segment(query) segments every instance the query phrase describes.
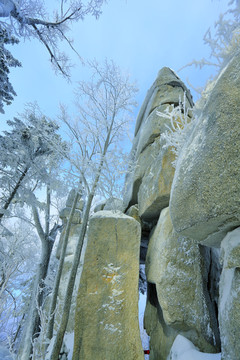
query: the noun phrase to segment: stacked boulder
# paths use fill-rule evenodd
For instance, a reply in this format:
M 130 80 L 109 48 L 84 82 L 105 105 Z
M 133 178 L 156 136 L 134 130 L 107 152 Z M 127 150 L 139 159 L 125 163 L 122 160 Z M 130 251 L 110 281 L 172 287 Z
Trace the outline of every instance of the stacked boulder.
M 239 302 L 240 232 L 239 233 L 240 221 L 240 127 L 240 52 L 238 52 L 221 72 L 207 100 L 206 104 L 186 145 L 182 150 L 181 156 L 178 162 L 171 192 L 170 207 L 170 213 L 174 228 L 179 234 L 191 238 L 194 242 L 221 249 L 221 257 L 223 268 L 220 280 L 220 296 L 218 306 L 222 356 L 223 360 L 233 360 L 238 359 L 240 350 L 239 341 L 240 333 Z
M 162 146 L 161 139 L 161 134 L 167 130 L 166 125 L 170 127 L 170 120 L 167 118 L 160 118 L 158 112 L 162 113 L 170 106 L 175 106 L 184 101 L 184 97 L 186 97 L 186 107 L 193 107 L 192 98 L 190 92 L 176 74 L 170 69 L 165 67 L 159 71 L 158 77 L 151 87 L 141 108 L 137 119 L 135 131 L 135 136 L 131 153 L 132 168 L 126 178 L 126 182 L 124 200 L 124 204 L 127 209 L 131 205 L 139 204 L 139 214 L 142 220 L 146 220 L 151 222 L 158 219 L 161 210 L 168 206 L 172 181 L 174 174 L 174 169 L 172 165 L 174 156 L 170 148 L 167 149 Z
M 222 351 L 222 359 L 227 360 L 236 360 L 239 356 L 239 349 L 238 341 L 240 333 L 239 302 L 240 233 L 236 228 L 240 226 L 240 127 L 240 52 L 234 57 L 220 74 L 199 116 L 196 120 L 189 137 L 180 151 L 180 155 L 176 162 L 176 171 L 172 166 L 174 156 L 170 147 L 166 148 L 161 140 L 161 134 L 170 126 L 168 117 L 158 116 L 158 112 L 163 113 L 167 106 L 176 106 L 182 101 L 185 92 L 187 108 L 193 106 L 191 95 L 185 86 L 172 70 L 163 67 L 148 93 L 138 116 L 131 156 L 133 164 L 126 180 L 124 203 L 126 209 L 138 208 L 142 231 L 148 223 L 149 230 L 147 236 L 146 274 L 148 283 L 148 297 L 145 315 L 145 326 L 150 337 L 151 360 L 166 360 L 175 338 L 180 334 L 188 339 L 202 352 L 214 353 Z M 221 262 L 219 259 L 221 248 Z
M 206 353 L 217 353 L 221 351 L 223 360 L 235 360 L 239 358 L 240 314 L 239 298 L 240 276 L 240 156 L 240 52 L 233 58 L 219 76 L 188 138 L 180 151 L 180 155 L 176 162 L 176 171 L 172 164 L 175 158 L 171 148 L 164 145 L 161 136 L 171 124 L 168 116 L 163 116 L 164 111 L 183 103 L 188 108 L 193 108 L 193 102 L 190 92 L 176 74 L 170 68 L 163 68 L 147 95 L 137 119 L 129 172 L 127 176 L 123 202 L 113 199 L 99 206 L 89 222 L 88 237 L 83 269 L 76 303 L 75 334 L 73 360 L 144 359 L 140 340 L 137 309 L 139 260 L 146 263 L 147 291 L 147 302 L 145 314 L 145 326 L 150 338 L 150 360 L 161 360 L 174 359 L 177 343 L 185 337 L 185 344 Z M 79 223 L 73 225 L 71 240 L 79 231 Z M 69 243 L 69 261 L 72 255 Z

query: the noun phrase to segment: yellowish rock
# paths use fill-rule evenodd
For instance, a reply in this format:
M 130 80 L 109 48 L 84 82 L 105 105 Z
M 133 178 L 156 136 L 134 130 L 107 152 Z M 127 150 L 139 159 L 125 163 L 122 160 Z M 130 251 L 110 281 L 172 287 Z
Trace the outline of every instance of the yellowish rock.
M 104 211 L 99 211 L 90 219 L 87 245 L 83 269 L 78 294 L 75 321 L 75 332 L 73 360 L 124 360 L 128 359 L 143 360 L 144 358 L 140 337 L 138 318 L 138 285 L 139 263 L 140 235 L 141 231 L 139 223 L 134 219 L 120 212 Z
M 142 180 L 139 190 L 138 194 L 139 214 L 142 219 L 147 220 L 158 219 L 160 213 L 162 209 L 168 206 L 169 202 L 171 187 L 175 170 L 172 165 L 173 160 L 174 161 L 175 157 L 170 148 L 166 149 L 159 146 L 161 148 L 155 158 L 152 155 L 150 158 L 151 162 Z M 152 144 L 151 148 L 158 147 L 158 143 L 160 142 L 160 138 Z M 149 164 L 149 159 L 147 163 Z

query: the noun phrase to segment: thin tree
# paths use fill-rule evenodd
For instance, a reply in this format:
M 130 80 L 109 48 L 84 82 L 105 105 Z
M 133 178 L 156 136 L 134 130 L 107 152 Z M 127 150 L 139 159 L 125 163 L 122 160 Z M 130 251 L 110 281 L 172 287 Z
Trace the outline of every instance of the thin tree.
M 59 41 L 64 41 L 68 43 L 72 50 L 75 50 L 71 41 L 67 34 L 71 24 L 80 20 L 82 20 L 89 15 L 97 18 L 100 16 L 102 6 L 105 0 L 92 0 L 88 1 L 82 0 L 58 0 L 59 6 L 55 8 L 52 15 L 49 12 L 49 7 L 46 6 L 44 0 L 22 0 L 18 1 L 10 0 L 0 0 L 0 23 L 3 29 L 5 29 L 9 35 L 14 33 L 18 38 L 30 39 L 35 38 L 43 44 L 49 54 L 51 62 L 56 70 L 60 71 L 64 76 L 69 77 L 68 57 L 58 49 Z
M 80 192 L 76 191 L 71 210 L 68 219 L 63 239 L 61 248 L 61 252 L 60 257 L 53 288 L 52 290 L 50 307 L 49 314 L 49 319 L 47 328 L 46 337 L 47 339 L 51 339 L 53 335 L 54 323 L 56 307 L 57 307 L 57 299 L 60 282 L 63 269 L 67 246 L 71 227 L 74 214 L 76 208 L 77 202 L 80 197 L 81 191 Z
M 100 66 L 95 60 L 88 63 L 93 72 L 92 79 L 90 82 L 79 82 L 78 95 L 83 102 L 78 105 L 79 113 L 78 119 L 81 123 L 81 132 L 75 134 L 80 150 L 78 153 L 80 169 L 79 177 L 83 182 L 85 191 L 86 203 L 83 213 L 83 217 L 82 224 L 76 248 L 65 296 L 60 324 L 54 339 L 52 350 L 50 356 L 50 360 L 57 360 L 60 352 L 69 317 L 72 296 L 83 243 L 86 234 L 92 201 L 101 182 L 101 178 L 107 168 L 109 158 L 113 156 L 117 164 L 116 144 L 120 145 L 122 135 L 126 134 L 126 125 L 129 119 L 129 113 L 135 104 L 134 97 L 137 90 L 134 84 L 129 82 L 129 77 L 123 75 L 118 67 L 112 62 L 105 61 L 104 65 Z
M 18 43 L 20 41 L 16 37 L 9 35 L 7 31 L 0 26 L 0 82 L 0 112 L 4 114 L 4 109 L 3 111 L 4 104 L 10 105 L 16 95 L 12 85 L 9 79 L 10 67 L 18 67 L 22 65 L 18 60 L 13 57 L 10 51 L 6 49 L 6 45 L 13 45 Z
M 1 342 L 8 341 L 9 346 L 13 350 L 18 335 L 24 319 L 30 292 L 31 282 L 35 272 L 36 264 L 38 261 L 38 242 L 37 236 L 32 225 L 19 219 L 13 223 L 10 221 L 4 221 L 5 226 L 1 226 L 0 239 L 0 318 Z
M 52 121 L 48 119 L 41 114 L 37 114 L 36 109 L 31 108 L 20 118 L 14 118 L 14 120 L 7 122 L 10 128 L 10 131 L 4 131 L 0 138 L 0 185 L 1 189 L 0 200 L 0 224 L 4 215 L 8 214 L 12 201 L 25 203 L 35 186 L 39 186 L 48 180 L 48 175 L 46 171 L 46 162 L 49 158 L 54 157 L 54 145 L 65 148 L 65 144 L 61 141 L 61 137 L 57 134 L 58 126 Z

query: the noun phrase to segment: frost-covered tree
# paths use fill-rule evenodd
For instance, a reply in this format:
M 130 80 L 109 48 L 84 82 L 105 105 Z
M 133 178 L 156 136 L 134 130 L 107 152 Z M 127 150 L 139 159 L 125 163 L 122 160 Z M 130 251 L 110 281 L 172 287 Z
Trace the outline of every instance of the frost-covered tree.
M 47 274 L 52 249 L 59 225 L 53 221 L 53 217 L 51 213 L 53 206 L 52 196 L 54 191 L 58 191 L 61 187 L 61 173 L 60 168 L 62 157 L 60 153 L 66 150 L 66 146 L 57 132 L 58 126 L 52 121 L 48 119 L 40 113 L 36 107 L 32 107 L 23 115 L 22 119 L 15 119 L 7 123 L 12 129 L 9 131 L 4 131 L 4 135 L 0 137 L 0 146 L 1 150 L 0 163 L 1 208 L 0 218 L 15 216 L 24 219 L 34 227 L 39 237 L 40 242 L 39 253 L 40 258 L 32 287 L 31 300 L 25 322 L 24 330 L 20 347 L 19 358 L 25 359 L 29 359 L 32 351 L 32 342 L 35 336 L 39 333 L 40 325 L 40 320 L 38 309 L 42 307 L 44 296 L 45 281 Z M 24 218 L 21 209 L 22 206 L 27 206 L 29 216 Z M 46 194 L 46 201 L 44 201 L 43 190 Z M 14 211 L 12 211 L 20 208 L 19 212 Z M 37 195 L 40 189 L 40 197 Z
M 46 162 L 52 162 L 58 155 L 55 151 L 56 147 L 64 148 L 65 144 L 61 141 L 61 137 L 57 134 L 58 126 L 52 121 L 48 119 L 41 114 L 37 114 L 37 110 L 32 108 L 27 111 L 21 119 L 17 118 L 7 122 L 10 128 L 8 131 L 4 131 L 0 138 L 0 222 L 4 215 L 8 215 L 10 206 L 13 202 L 26 203 L 33 201 L 32 194 L 33 190 L 39 185 L 48 181 L 48 174 L 46 170 Z
M 38 262 L 38 247 L 39 245 L 36 233 L 34 233 L 32 226 L 21 220 L 17 220 L 14 224 L 5 221 L 5 226 L 0 226 L 0 342 L 7 342 L 12 349 L 21 329 L 24 318 L 26 314 L 27 305 L 30 298 L 31 288 L 31 281 L 34 275 L 37 262 Z
M 50 55 L 50 59 L 55 69 L 59 71 L 65 76 L 69 77 L 68 59 L 66 55 L 59 50 L 59 42 L 64 41 L 68 43 L 72 49 L 74 49 L 71 41 L 67 34 L 71 24 L 80 20 L 83 20 L 86 16 L 91 15 L 98 18 L 101 13 L 102 6 L 105 0 L 58 0 L 58 5 L 54 9 L 52 15 L 50 13 L 50 6 L 43 0 L 0 0 L 0 22 L 2 29 L 6 30 L 10 37 L 13 33 L 19 38 L 29 39 L 36 38 L 42 43 Z
M 26 221 L 32 225 L 39 237 L 41 246 L 39 246 L 39 261 L 32 288 L 31 301 L 25 321 L 25 329 L 20 348 L 23 349 L 24 355 L 27 360 L 30 357 L 32 349 L 32 341 L 35 335 L 39 333 L 40 319 L 38 312 L 38 307 L 41 308 L 44 298 L 44 288 L 52 249 L 59 225 L 54 223 L 51 211 L 53 207 L 52 197 L 54 191 L 58 190 L 61 186 L 61 182 L 59 178 L 61 174 L 60 168 L 62 157 L 58 149 L 62 152 L 66 150 L 66 146 L 57 132 L 59 127 L 52 121 L 41 114 L 36 106 L 31 106 L 22 117 L 8 122 L 10 130 L 4 131 L 0 138 L 0 185 L 1 189 L 0 193 L 1 203 L 0 219 L 16 216 Z M 24 205 L 28 207 L 28 217 L 24 217 L 22 209 Z M 44 201 L 43 190 L 46 194 L 46 201 Z M 40 197 L 37 195 L 41 189 Z
M 33 222 L 40 240 L 39 253 L 40 258 L 36 270 L 32 284 L 31 296 L 24 326 L 24 330 L 21 337 L 20 345 L 18 351 L 18 359 L 25 360 L 29 359 L 31 356 L 34 339 L 38 337 L 41 327 L 41 321 L 40 312 L 43 306 L 44 300 L 46 296 L 46 286 L 45 282 L 49 268 L 50 259 L 53 247 L 58 231 L 62 226 L 52 222 L 51 209 L 51 199 L 52 193 L 50 184 L 46 188 L 47 193 L 46 196 L 46 201 L 43 212 L 43 220 L 41 220 L 40 213 L 36 205 L 32 205 Z
M 13 36 L 8 34 L 8 33 L 0 24 L 0 113 L 4 113 L 3 106 L 4 108 L 4 104 L 10 105 L 14 98 L 13 98 L 16 94 L 11 83 L 10 84 L 9 77 L 10 67 L 16 67 L 21 66 L 20 62 L 12 56 L 11 52 L 7 48 L 6 50 L 6 45 L 12 45 L 16 44 L 20 41 Z
M 73 291 L 83 243 L 87 230 L 87 226 L 90 214 L 91 205 L 97 190 L 101 185 L 104 176 L 106 181 L 106 170 L 114 171 L 109 162 L 118 162 L 119 153 L 117 152 L 124 135 L 126 136 L 126 128 L 129 118 L 129 114 L 135 104 L 134 97 L 137 91 L 135 85 L 129 81 L 129 77 L 123 74 L 120 70 L 113 62 L 105 61 L 103 66 L 99 65 L 96 61 L 91 61 L 89 65 L 92 71 L 91 81 L 87 82 L 80 82 L 77 92 L 79 99 L 79 115 L 78 120 L 80 125 L 78 132 L 69 122 L 68 124 L 77 143 L 79 148 L 78 153 L 78 176 L 84 187 L 86 204 L 83 213 L 83 219 L 81 229 L 78 240 L 66 290 L 61 319 L 56 335 L 53 340 L 53 344 L 50 356 L 50 360 L 57 360 L 60 352 L 68 321 Z M 63 252 L 60 257 L 64 256 Z
M 219 69 L 223 68 L 239 48 L 240 44 L 240 0 L 230 0 L 228 4 L 228 10 L 224 13 L 220 15 L 218 19 L 215 23 L 214 29 L 210 28 L 206 31 L 203 39 L 205 44 L 210 48 L 210 54 L 209 58 L 203 58 L 200 60 L 194 60 L 190 63 L 185 65 L 182 69 L 188 66 L 194 65 L 200 69 L 204 66 L 213 66 Z

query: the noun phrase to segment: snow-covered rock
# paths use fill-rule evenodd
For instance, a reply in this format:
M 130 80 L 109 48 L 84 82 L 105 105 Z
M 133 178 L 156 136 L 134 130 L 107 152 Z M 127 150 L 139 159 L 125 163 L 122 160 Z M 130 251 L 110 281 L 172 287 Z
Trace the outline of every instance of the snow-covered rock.
M 220 74 L 201 114 L 188 140 L 180 153 L 172 186 L 170 202 L 170 211 L 173 224 L 176 231 L 204 245 L 219 247 L 222 240 L 227 233 L 240 225 L 240 208 L 239 204 L 240 182 L 240 108 L 240 53 L 239 51 Z
M 191 342 L 183 336 L 182 335 L 178 335 L 175 340 L 174 342 L 167 360 L 221 360 L 221 355 L 220 353 L 216 354 L 206 353 L 200 352 Z

